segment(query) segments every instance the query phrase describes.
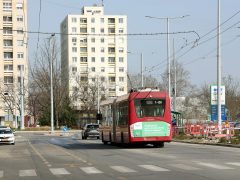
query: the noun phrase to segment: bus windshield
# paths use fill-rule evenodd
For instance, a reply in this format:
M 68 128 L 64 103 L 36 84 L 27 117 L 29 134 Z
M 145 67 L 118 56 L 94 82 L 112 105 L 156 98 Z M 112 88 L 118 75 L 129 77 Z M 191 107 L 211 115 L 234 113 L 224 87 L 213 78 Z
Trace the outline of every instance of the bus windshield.
M 161 99 L 136 99 L 134 100 L 135 110 L 136 114 L 138 118 L 149 117 L 163 117 L 164 115 L 165 104 L 165 100 Z

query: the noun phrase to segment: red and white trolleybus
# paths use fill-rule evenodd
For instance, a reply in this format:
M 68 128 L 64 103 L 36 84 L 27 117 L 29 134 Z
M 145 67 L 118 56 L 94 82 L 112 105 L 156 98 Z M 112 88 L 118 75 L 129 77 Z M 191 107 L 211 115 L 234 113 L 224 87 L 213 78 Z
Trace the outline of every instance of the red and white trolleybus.
M 145 144 L 152 144 L 156 147 L 163 147 L 165 142 L 169 142 L 172 140 L 171 129 L 171 120 L 170 101 L 168 93 L 159 91 L 158 89 L 151 89 L 147 88 L 149 89 L 133 90 L 128 94 L 114 98 L 103 101 L 100 104 L 100 110 L 102 114 L 102 120 L 100 130 L 100 135 L 103 143 L 107 144 L 108 142 L 113 143 L 130 144 L 134 143 Z

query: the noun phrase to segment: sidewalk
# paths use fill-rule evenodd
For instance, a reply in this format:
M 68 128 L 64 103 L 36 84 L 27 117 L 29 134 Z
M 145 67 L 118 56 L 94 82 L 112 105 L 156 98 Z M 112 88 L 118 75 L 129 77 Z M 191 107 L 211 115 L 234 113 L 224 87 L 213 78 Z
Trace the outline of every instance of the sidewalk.
M 184 143 L 195 144 L 211 145 L 216 146 L 222 146 L 231 147 L 240 148 L 240 144 L 223 143 L 218 143 L 217 140 L 213 140 L 201 139 L 191 139 L 181 140 L 172 138 L 174 139 L 171 141 L 176 142 Z

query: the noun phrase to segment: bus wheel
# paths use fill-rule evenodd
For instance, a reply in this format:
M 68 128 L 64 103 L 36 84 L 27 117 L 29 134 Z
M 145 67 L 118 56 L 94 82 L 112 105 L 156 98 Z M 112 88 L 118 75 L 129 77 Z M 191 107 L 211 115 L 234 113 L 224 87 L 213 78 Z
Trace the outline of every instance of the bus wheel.
M 153 144 L 155 146 L 153 147 L 159 148 L 163 148 L 164 146 L 164 142 L 161 142 Z

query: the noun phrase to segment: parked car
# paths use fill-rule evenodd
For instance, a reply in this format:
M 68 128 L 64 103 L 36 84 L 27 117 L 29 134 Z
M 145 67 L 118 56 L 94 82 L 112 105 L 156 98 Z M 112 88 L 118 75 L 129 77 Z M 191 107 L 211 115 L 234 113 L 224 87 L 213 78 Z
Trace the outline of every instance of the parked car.
M 1 128 L 0 131 L 0 143 L 8 143 L 14 145 L 15 143 L 15 138 L 13 132 L 10 128 Z
M 96 124 L 92 123 L 90 124 L 86 124 L 83 129 L 82 132 L 82 139 L 87 139 L 89 137 L 97 137 L 98 140 L 100 136 L 99 129 L 99 124 Z

